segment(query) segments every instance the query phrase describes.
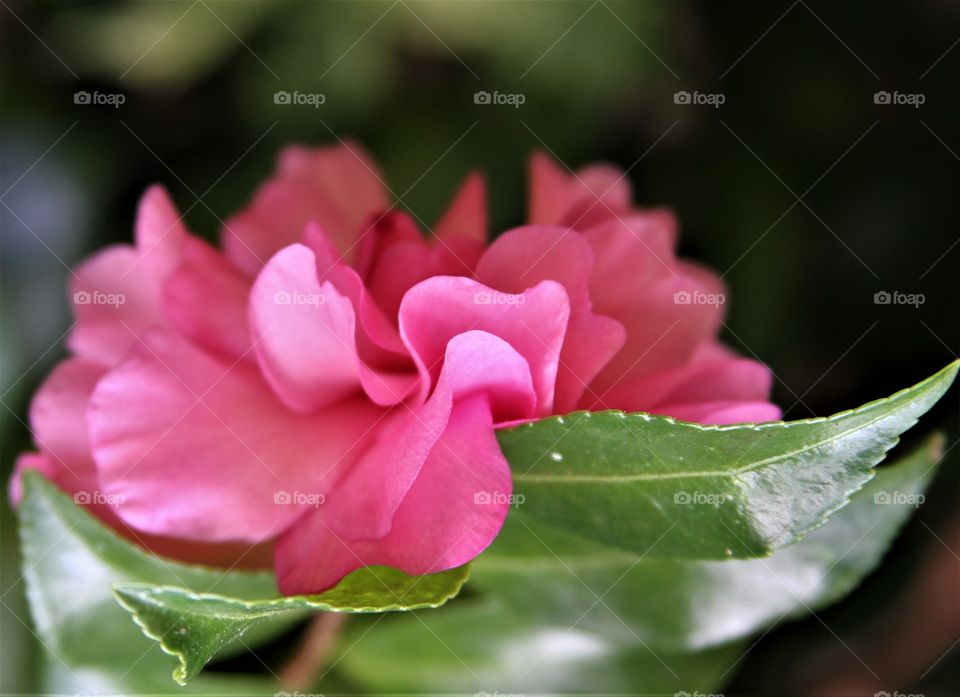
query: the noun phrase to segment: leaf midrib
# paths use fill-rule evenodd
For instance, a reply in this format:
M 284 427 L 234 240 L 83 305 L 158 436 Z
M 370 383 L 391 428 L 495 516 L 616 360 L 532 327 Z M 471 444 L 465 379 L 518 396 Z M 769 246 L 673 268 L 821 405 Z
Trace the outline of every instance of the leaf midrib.
M 884 412 L 875 418 L 798 449 L 775 455 L 741 467 L 719 471 L 701 470 L 682 472 L 656 473 L 640 473 L 628 475 L 556 474 L 535 473 L 514 475 L 517 481 L 547 483 L 625 483 L 641 481 L 671 480 L 676 479 L 733 477 L 756 470 L 777 462 L 786 460 L 809 451 L 829 444 L 870 426 L 887 417 L 894 412 Z M 857 411 L 838 415 L 841 418 L 856 415 Z M 829 418 L 819 423 L 829 423 Z

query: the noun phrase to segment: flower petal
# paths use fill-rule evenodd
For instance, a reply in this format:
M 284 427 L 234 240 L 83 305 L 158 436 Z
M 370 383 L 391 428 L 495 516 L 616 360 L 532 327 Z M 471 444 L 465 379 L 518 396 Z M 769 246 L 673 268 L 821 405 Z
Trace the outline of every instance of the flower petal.
M 8 485 L 9 500 L 14 507 L 19 506 L 23 493 L 22 478 L 25 471 L 37 471 L 50 481 L 55 482 L 62 469 L 58 467 L 55 461 L 48 456 L 41 453 L 29 452 L 20 454 L 15 461 L 13 470 Z
M 512 490 L 511 473 L 494 436 L 494 411 L 502 418 L 532 413 L 535 397 L 529 371 L 520 355 L 501 340 L 485 332 L 473 331 L 455 337 L 448 346 L 443 373 L 434 393 L 417 415 L 419 436 L 401 446 L 399 460 L 391 449 L 372 448 L 379 462 L 368 457 L 354 469 L 332 495 L 328 505 L 308 513 L 277 541 L 276 564 L 279 583 L 283 593 L 319 592 L 336 584 L 346 574 L 365 565 L 388 565 L 412 574 L 430 573 L 459 566 L 479 554 L 498 533 L 506 514 Z M 397 485 L 397 463 L 409 487 L 401 491 Z M 394 444 L 393 433 L 388 429 L 380 443 Z M 377 528 L 370 528 L 371 518 L 382 522 Z
M 627 214 L 630 208 L 632 197 L 632 191 L 629 181 L 623 171 L 611 165 L 595 164 L 582 169 L 574 176 L 576 197 L 559 223 L 565 226 L 581 229 L 611 219 L 616 219 Z
M 347 573 L 367 565 L 385 565 L 400 569 L 409 574 L 434 573 L 459 566 L 471 560 L 486 548 L 498 533 L 507 514 L 512 488 L 510 470 L 497 444 L 487 403 L 481 395 L 457 403 L 450 417 L 448 426 L 427 459 L 420 474 L 397 511 L 390 532 L 380 539 L 348 540 L 334 533 L 327 524 L 322 511 L 311 511 L 277 541 L 275 566 L 281 593 L 288 594 L 321 592 L 336 585 Z
M 665 404 L 658 408 L 656 413 L 674 417 L 681 420 L 707 425 L 724 425 L 740 423 L 760 423 L 778 420 L 782 413 L 779 407 L 768 402 L 758 401 L 754 402 L 740 401 L 720 401 L 716 402 L 682 405 Z
M 197 240 L 184 249 L 184 261 L 165 281 L 162 294 L 163 313 L 171 325 L 204 348 L 234 359 L 245 358 L 253 359 L 252 340 L 248 319 L 248 300 L 252 282 L 216 250 Z
M 676 368 L 655 373 L 613 388 L 594 409 L 619 409 L 627 411 L 644 411 L 654 413 L 673 413 L 665 411 L 663 405 L 683 406 L 719 402 L 744 402 L 763 401 L 769 398 L 773 375 L 767 367 L 756 361 L 740 358 L 692 362 Z
M 141 257 L 134 248 L 126 245 L 117 245 L 103 249 L 77 267 L 70 283 L 70 296 L 76 321 L 67 341 L 69 348 L 78 355 L 106 366 L 114 365 L 121 360 L 140 335 L 158 326 L 163 326 L 165 321 L 160 310 L 156 286 L 137 269 Z
M 415 408 L 403 407 L 395 411 L 378 426 L 375 442 L 351 469 L 325 508 L 327 522 L 333 531 L 349 539 L 380 538 L 389 532 L 394 514 L 447 425 L 455 401 L 481 394 L 486 396 L 493 418 L 498 422 L 530 418 L 535 413 L 536 399 L 529 367 L 525 359 L 504 340 L 486 332 L 473 330 L 454 336 L 447 345 L 440 381 L 427 403 Z
M 136 247 L 141 257 L 139 261 L 143 266 L 138 275 L 145 274 L 159 282 L 166 278 L 180 263 L 184 246 L 192 239 L 177 208 L 165 188 L 159 185 L 155 185 L 148 188 L 140 199 L 135 226 L 135 235 Z
M 160 305 L 160 293 L 163 282 L 181 262 L 184 251 L 188 246 L 200 242 L 190 236 L 167 192 L 161 186 L 153 186 L 145 192 L 139 203 L 135 227 L 136 247 L 117 245 L 105 248 L 81 264 L 76 270 L 70 284 L 70 294 L 77 322 L 68 339 L 68 346 L 77 354 L 110 366 L 120 361 L 140 335 L 166 323 Z
M 571 196 L 570 176 L 545 153 L 535 152 L 530 159 L 529 166 L 530 191 L 527 221 L 532 224 L 558 224 L 563 218 L 570 204 Z
M 31 404 L 29 417 L 34 440 L 43 455 L 49 458 L 49 466 L 39 467 L 53 481 L 69 492 L 85 491 L 92 492 L 98 490 L 97 473 L 91 456 L 86 415 L 88 401 L 97 383 L 106 372 L 103 366 L 86 359 L 73 357 L 63 361 L 55 367 L 36 393 Z
M 673 274 L 676 261 L 675 251 L 678 225 L 675 216 L 665 208 L 641 213 L 635 213 L 584 229 L 582 233 L 592 249 L 594 262 L 589 284 L 590 297 L 597 312 L 610 315 L 628 310 L 638 289 L 659 284 L 665 276 Z
M 243 270 L 253 275 L 279 250 L 300 240 L 307 223 L 316 222 L 323 226 L 338 249 L 348 262 L 353 259 L 355 246 L 369 217 L 388 208 L 389 203 L 381 177 L 369 156 L 354 142 L 332 147 L 313 149 L 297 146 L 287 148 L 281 155 L 275 175 L 261 187 L 248 207 L 227 221 L 222 232 L 223 246 L 228 257 Z
M 365 279 L 370 293 L 387 317 L 396 317 L 404 295 L 411 287 L 428 278 L 441 275 L 458 276 L 472 276 L 476 264 L 483 252 L 483 242 L 463 235 L 455 234 L 429 239 L 423 236 L 410 216 L 401 212 L 393 212 L 381 219 L 368 235 L 375 242 L 367 251 Z
M 243 361 L 230 364 L 208 354 L 182 338 L 165 331 L 149 334 L 122 364 L 106 375 L 96 386 L 88 413 L 93 451 L 104 492 L 125 497 L 118 511 L 125 522 L 145 532 L 209 542 L 238 541 L 260 542 L 280 532 L 321 495 L 325 495 L 364 447 L 364 437 L 383 412 L 363 399 L 344 401 L 333 408 L 304 415 L 292 413 L 276 398 L 255 367 Z M 302 495 L 291 503 L 274 501 L 284 493 Z
M 358 351 L 356 317 L 354 301 L 340 292 L 330 280 L 319 282 L 316 256 L 310 248 L 296 243 L 277 253 L 259 274 L 250 296 L 250 313 L 257 357 L 267 379 L 285 404 L 296 411 L 307 412 L 331 404 L 362 387 L 374 402 L 383 405 L 396 404 L 411 392 L 419 379 L 413 370 L 404 370 L 402 357 L 396 356 L 385 365 L 368 365 Z M 385 352 L 378 351 L 376 357 L 381 358 Z M 358 301 L 363 310 L 362 295 Z
M 542 281 L 520 294 L 503 293 L 464 277 L 437 276 L 426 280 L 411 288 L 404 297 L 399 314 L 401 335 L 408 346 L 426 383 L 435 385 L 439 377 L 447 345 L 454 336 L 474 329 L 489 332 L 510 344 L 528 363 L 537 396 L 537 415 L 547 415 L 552 411 L 559 358 L 570 315 L 570 304 L 564 287 L 553 281 Z
M 605 220 L 624 215 L 629 211 L 632 194 L 630 184 L 623 172 L 616 167 L 599 164 L 586 167 L 575 173 L 569 173 L 545 154 L 537 152 L 533 155 L 530 162 L 530 183 L 531 189 L 528 222 L 535 224 L 556 224 L 581 229 Z
M 329 281 L 341 294 L 350 299 L 359 320 L 356 335 L 358 354 L 365 364 L 378 371 L 399 373 L 416 372 L 412 361 L 395 325 L 389 321 L 366 288 L 357 271 L 343 262 L 342 257 L 336 250 L 320 226 L 311 223 L 305 233 L 304 242 L 315 254 L 319 282 Z M 416 380 L 415 374 L 408 379 Z
M 283 402 L 295 411 L 308 412 L 332 403 L 360 389 L 359 366 L 354 338 L 355 316 L 352 303 L 328 283 L 318 282 L 315 256 L 309 248 L 295 243 L 278 252 L 264 267 L 254 283 L 250 298 L 250 316 L 257 357 L 265 376 Z
M 466 178 L 449 206 L 434 227 L 434 235 L 443 240 L 456 236 L 463 236 L 486 244 L 488 222 L 486 180 L 481 172 L 473 172 Z
M 124 523 L 116 514 L 117 504 L 110 505 L 97 498 L 85 495 L 94 493 L 96 488 L 71 489 L 70 482 L 63 482 L 59 478 L 63 471 L 51 457 L 40 453 L 24 453 L 17 458 L 9 484 L 10 503 L 18 507 L 22 498 L 22 478 L 25 471 L 35 471 L 73 497 L 75 502 L 83 507 L 125 538 L 160 556 L 185 562 L 226 568 L 253 569 L 266 569 L 272 567 L 273 543 L 265 543 L 252 546 L 247 543 L 201 543 L 196 541 L 157 536 L 137 531 Z
M 539 225 L 520 227 L 504 233 L 489 247 L 477 266 L 477 280 L 501 291 L 516 293 L 538 282 L 549 279 L 561 283 L 567 291 L 571 306 L 571 316 L 561 352 L 556 385 L 555 413 L 565 413 L 573 410 L 591 381 L 624 344 L 625 331 L 619 321 L 592 312 L 588 289 L 593 259 L 590 245 L 580 234 L 567 228 Z
M 595 260 L 590 282 L 590 293 L 596 311 L 619 320 L 626 329 L 626 340 L 622 349 L 604 368 L 591 384 L 592 402 L 586 397 L 583 405 L 587 408 L 616 386 L 656 372 L 677 367 L 690 361 L 701 345 L 713 339 L 722 322 L 726 297 L 724 285 L 713 272 L 691 263 L 676 259 L 669 245 L 676 236 L 670 213 L 661 211 L 608 222 L 585 231 L 584 236 L 591 244 Z

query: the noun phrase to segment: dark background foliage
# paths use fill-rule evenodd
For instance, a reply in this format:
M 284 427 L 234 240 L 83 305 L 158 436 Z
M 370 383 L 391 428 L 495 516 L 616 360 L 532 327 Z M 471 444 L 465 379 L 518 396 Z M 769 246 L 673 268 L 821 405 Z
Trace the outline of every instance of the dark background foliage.
M 269 171 L 278 148 L 290 142 L 329 143 L 350 136 L 367 145 L 405 206 L 430 223 L 470 168 L 487 171 L 496 231 L 518 224 L 523 216 L 526 158 L 534 149 L 546 149 L 572 168 L 602 158 L 627 168 L 640 203 L 672 206 L 682 218 L 682 252 L 723 272 L 731 297 L 725 337 L 735 348 L 769 363 L 778 378 L 774 396 L 792 418 L 829 414 L 893 392 L 937 370 L 960 352 L 957 278 L 960 271 L 960 98 L 960 4 L 946 0 L 897 3 L 622 1 L 464 2 L 294 2 L 224 1 L 70 2 L 1 0 L 0 29 L 3 124 L 0 142 L 2 313 L 0 383 L 4 481 L 16 453 L 30 445 L 25 416 L 30 394 L 63 351 L 62 337 L 70 322 L 65 287 L 69 267 L 103 244 L 129 239 L 136 199 L 149 182 L 164 182 L 196 231 L 211 237 Z M 869 663 L 899 644 L 906 689 L 950 695 L 960 681 L 960 618 L 960 594 L 917 599 L 910 593 L 937 558 L 959 589 L 957 502 L 960 485 L 955 448 L 923 507 L 880 569 L 851 599 L 817 617 L 779 628 L 758 641 L 728 693 L 775 693 L 787 684 L 836 689 L 832 679 L 870 680 L 855 655 Z M 36 648 L 26 628 L 11 512 L 3 505 L 3 692 L 27 691 Z M 940 603 L 939 654 L 912 655 L 925 603 Z M 947 430 L 949 448 L 959 435 L 957 390 L 922 423 Z M 278 89 L 326 95 L 321 107 L 274 104 Z M 474 104 L 477 90 L 524 94 L 521 107 Z M 74 104 L 77 90 L 125 95 L 121 107 Z M 923 294 L 920 307 L 875 304 L 879 291 Z M 678 90 L 723 95 L 722 106 L 676 104 Z M 923 95 L 923 105 L 876 104 L 875 92 Z

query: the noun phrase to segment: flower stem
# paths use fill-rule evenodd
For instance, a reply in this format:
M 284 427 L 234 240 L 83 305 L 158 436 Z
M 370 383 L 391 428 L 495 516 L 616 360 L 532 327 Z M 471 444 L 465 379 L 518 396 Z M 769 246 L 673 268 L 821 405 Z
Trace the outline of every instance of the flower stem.
M 312 686 L 328 662 L 337 637 L 346 618 L 346 614 L 333 612 L 323 612 L 314 617 L 308 625 L 301 645 L 290 661 L 282 668 L 279 678 L 285 689 L 292 691 L 303 691 Z

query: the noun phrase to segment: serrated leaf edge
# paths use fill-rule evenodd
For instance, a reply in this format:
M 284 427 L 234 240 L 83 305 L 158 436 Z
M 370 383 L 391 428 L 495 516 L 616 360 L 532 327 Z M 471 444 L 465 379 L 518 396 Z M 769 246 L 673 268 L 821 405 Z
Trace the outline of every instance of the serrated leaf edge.
M 590 411 L 582 410 L 551 416 L 503 429 L 503 432 L 514 433 L 532 428 L 542 423 L 553 422 L 563 425 L 567 419 L 575 417 L 589 419 L 595 416 L 615 415 L 622 419 L 639 419 L 643 421 L 658 421 L 701 432 L 724 431 L 761 431 L 773 428 L 788 428 L 828 422 L 867 411 L 887 402 L 892 401 L 910 392 L 921 391 L 934 382 L 945 381 L 944 393 L 949 388 L 960 369 L 960 359 L 957 359 L 929 377 L 911 386 L 854 408 L 838 412 L 829 416 L 817 416 L 807 419 L 797 419 L 793 421 L 765 421 L 761 423 L 723 424 L 706 425 L 642 411 L 626 412 L 619 409 L 607 409 L 603 411 Z
M 165 636 L 156 634 L 141 617 L 141 608 L 127 600 L 118 590 L 119 584 L 113 584 L 112 589 L 114 598 L 122 608 L 128 612 L 136 625 L 147 638 L 155 641 L 163 652 L 177 659 L 178 665 L 172 670 L 172 678 L 179 685 L 186 686 L 191 678 L 195 676 L 202 669 L 203 665 L 191 674 L 188 658 L 184 652 L 174 648 L 167 643 Z M 253 620 L 247 627 L 241 629 L 236 636 L 237 638 L 243 635 L 247 629 L 255 624 L 257 620 Z M 147 602 L 151 600 L 136 596 Z
M 120 606 L 130 614 L 134 622 L 145 636 L 156 642 L 165 653 L 177 659 L 179 664 L 172 672 L 173 679 L 180 685 L 185 685 L 200 672 L 206 662 L 191 671 L 190 660 L 186 653 L 171 646 L 164 635 L 158 635 L 141 615 L 145 605 L 164 607 L 153 596 L 163 592 L 174 592 L 198 603 L 210 600 L 234 606 L 252 613 L 247 624 L 240 629 L 233 639 L 239 638 L 259 622 L 286 612 L 313 610 L 354 614 L 439 608 L 458 594 L 469 577 L 469 566 L 465 566 L 458 583 L 437 601 L 414 603 L 407 605 L 396 604 L 376 606 L 371 605 L 346 608 L 312 600 L 307 596 L 289 596 L 267 600 L 243 600 L 213 593 L 197 593 L 181 587 L 166 585 L 156 586 L 144 583 L 121 582 L 112 584 L 112 594 Z M 134 599 L 144 604 L 137 604 Z
M 239 607 L 246 611 L 270 616 L 287 611 L 310 610 L 356 614 L 438 608 L 457 595 L 469 577 L 469 571 L 465 570 L 459 583 L 435 602 L 423 602 L 404 604 L 401 596 L 396 602 L 386 605 L 366 605 L 347 608 L 326 602 L 313 599 L 320 596 L 286 596 L 269 599 L 261 599 L 246 600 L 215 593 L 198 593 L 182 587 L 170 585 L 154 585 L 146 583 L 120 582 L 113 584 L 114 596 L 118 593 L 134 594 L 144 599 L 144 593 L 151 595 L 166 592 L 178 594 L 196 602 L 209 600 Z
M 725 431 L 760 431 L 771 428 L 789 428 L 800 425 L 818 424 L 833 421 L 870 410 L 912 392 L 924 392 L 931 384 L 942 383 L 942 388 L 934 403 L 950 388 L 960 368 L 960 359 L 956 359 L 936 373 L 909 387 L 900 390 L 886 397 L 874 400 L 855 408 L 838 412 L 830 416 L 791 421 L 777 421 L 754 424 L 713 425 L 709 426 L 678 420 L 670 417 L 639 412 L 629 413 L 618 410 L 599 412 L 580 411 L 565 415 L 552 416 L 508 429 L 514 431 L 531 428 L 540 423 L 551 421 L 563 425 L 566 418 L 574 416 L 588 419 L 597 414 L 607 414 L 618 415 L 620 419 L 636 418 L 647 422 L 661 421 L 702 432 Z M 891 439 L 890 443 L 883 448 L 881 453 L 864 472 L 864 479 L 857 485 L 846 490 L 835 506 L 826 509 L 807 526 L 799 530 L 787 541 L 781 544 L 769 544 L 764 546 L 762 553 L 750 558 L 769 557 L 778 550 L 804 539 L 806 535 L 825 524 L 833 514 L 850 503 L 851 496 L 859 491 L 874 477 L 877 465 L 884 461 L 888 453 L 901 442 L 899 435 Z M 570 475 L 580 482 L 641 481 L 645 479 L 669 479 L 671 475 L 658 475 L 648 478 L 643 475 L 632 475 L 607 478 L 590 475 Z M 514 475 L 515 480 L 523 482 L 552 483 L 567 483 L 570 479 L 564 479 L 564 475 Z M 799 449 L 795 454 L 823 445 L 882 419 L 888 415 L 881 415 L 871 421 L 812 445 Z M 776 455 L 744 468 L 722 472 L 722 476 L 733 476 L 756 469 L 765 462 L 781 459 L 782 455 Z M 904 432 L 918 423 L 921 414 L 911 420 Z M 594 541 L 591 538 L 568 531 L 572 535 L 584 540 Z

